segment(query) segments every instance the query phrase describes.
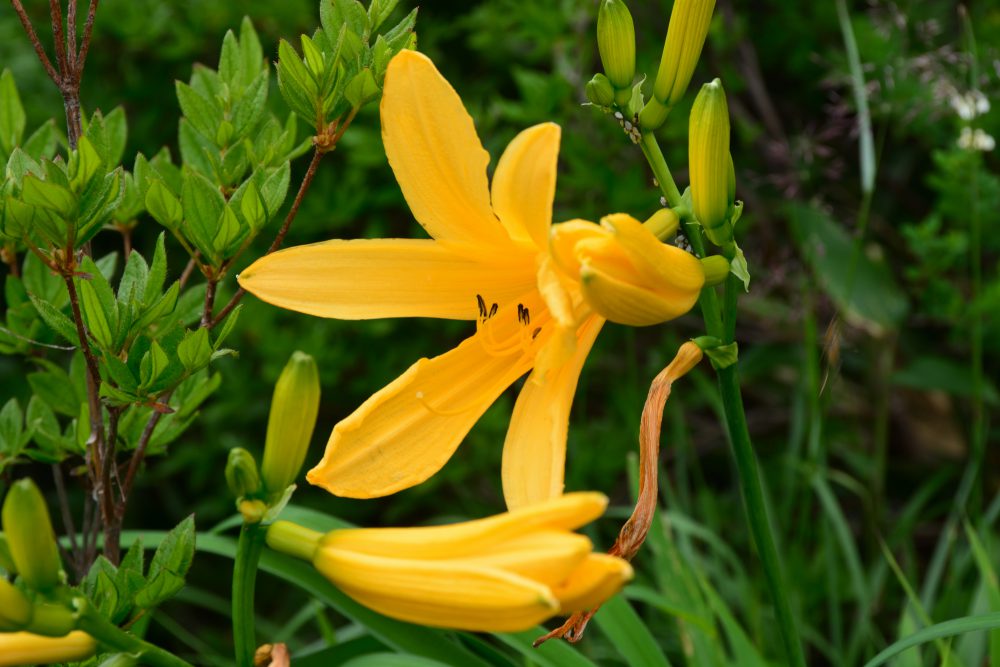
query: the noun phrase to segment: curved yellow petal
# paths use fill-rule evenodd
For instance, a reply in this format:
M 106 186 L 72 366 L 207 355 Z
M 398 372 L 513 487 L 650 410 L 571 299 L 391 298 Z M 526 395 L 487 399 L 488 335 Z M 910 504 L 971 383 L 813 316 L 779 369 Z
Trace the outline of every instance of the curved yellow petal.
M 615 240 L 625 255 L 649 285 L 661 284 L 684 292 L 699 291 L 704 284 L 704 272 L 698 259 L 689 253 L 677 247 L 660 242 L 650 229 L 631 216 L 624 214 L 613 214 L 603 218 L 602 222 L 613 230 Z
M 534 288 L 535 272 L 533 259 L 523 253 L 480 257 L 431 240 L 393 239 L 336 240 L 290 248 L 261 257 L 238 276 L 239 284 L 260 299 L 277 306 L 317 316 L 344 319 L 363 319 L 397 317 L 431 317 L 453 319 L 473 319 L 478 315 L 477 294 L 493 302 L 506 304 Z
M 424 625 L 474 631 L 517 631 L 529 628 L 555 614 L 560 607 L 547 586 L 524 577 L 499 570 L 452 561 L 429 561 L 374 556 L 329 548 L 320 548 L 314 560 L 315 567 L 340 589 L 360 603 L 388 616 Z
M 0 667 L 51 664 L 82 661 L 94 655 L 97 649 L 97 642 L 89 635 L 80 631 L 74 631 L 63 637 L 48 637 L 25 632 L 0 633 Z
M 533 243 L 537 248 L 544 249 L 547 243 L 556 185 L 557 163 L 561 132 L 560 127 L 553 123 L 543 123 L 524 130 L 511 141 L 497 164 L 492 183 L 492 201 L 493 209 L 510 236 L 515 240 Z
M 698 299 L 699 292 L 666 294 L 655 292 L 642 286 L 620 280 L 618 276 L 603 272 L 584 263 L 581 275 L 584 296 L 596 311 L 611 321 L 632 326 L 647 326 L 661 323 L 685 314 L 694 306 Z
M 573 573 L 562 583 L 551 588 L 560 603 L 560 614 L 564 615 L 588 611 L 597 607 L 619 591 L 634 575 L 633 569 L 629 563 L 623 559 L 606 554 L 590 554 Z
M 551 351 L 557 363 L 550 363 L 543 351 L 517 399 L 504 445 L 502 463 L 502 476 L 504 496 L 509 508 L 514 509 L 549 499 L 562 493 L 563 487 L 567 433 L 571 405 L 581 370 L 588 354 L 605 320 L 601 316 L 593 315 L 584 321 L 577 332 L 575 350 L 568 360 L 557 350 Z
M 583 535 L 564 531 L 544 530 L 532 532 L 498 544 L 482 554 L 462 559 L 462 563 L 496 569 L 526 577 L 547 585 L 563 583 L 594 549 L 591 541 Z
M 321 462 L 307 474 L 308 481 L 338 495 L 357 498 L 369 498 L 387 495 L 422 482 L 439 470 L 448 460 L 474 424 L 503 391 L 533 366 L 535 346 L 544 344 L 544 334 L 533 339 L 512 305 L 498 310 L 478 332 L 451 351 L 432 359 L 421 359 L 394 381 L 368 399 L 353 413 L 335 426 Z M 545 313 L 536 295 L 519 301 L 518 310 L 525 306 L 533 313 Z
M 572 280 L 579 280 L 580 263 L 576 256 L 575 249 L 577 243 L 585 239 L 609 237 L 610 231 L 595 223 L 579 219 L 574 219 L 553 226 L 550 233 L 549 246 L 550 254 L 556 267 L 568 278 Z
M 508 237 L 492 212 L 486 172 L 490 157 L 481 144 L 472 120 L 455 91 L 425 55 L 405 49 L 393 58 L 387 69 L 381 106 L 382 136 L 389 163 L 415 218 L 433 238 L 483 243 L 508 242 Z
M 596 492 L 575 492 L 529 506 L 486 518 L 442 526 L 402 528 L 368 528 L 335 530 L 322 537 L 322 547 L 390 557 L 404 554 L 411 559 L 444 559 L 468 557 L 489 552 L 529 532 L 544 530 L 574 530 L 603 515 L 608 501 L 604 495 Z

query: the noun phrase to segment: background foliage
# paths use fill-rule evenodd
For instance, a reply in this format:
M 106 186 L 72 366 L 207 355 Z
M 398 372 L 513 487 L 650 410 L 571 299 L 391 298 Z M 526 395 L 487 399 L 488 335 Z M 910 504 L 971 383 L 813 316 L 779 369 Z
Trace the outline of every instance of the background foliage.
M 738 194 L 747 202 L 739 233 L 754 276 L 738 335 L 750 426 L 763 466 L 788 576 L 815 664 L 859 664 L 896 638 L 930 622 L 999 608 L 994 571 L 1000 551 L 994 524 L 1000 510 L 990 414 L 996 412 L 1000 353 L 987 343 L 982 359 L 986 430 L 977 445 L 972 334 L 978 316 L 985 342 L 1000 340 L 1000 237 L 996 233 L 1000 200 L 997 154 L 960 148 L 961 120 L 951 99 L 970 90 L 970 64 L 977 63 L 977 87 L 992 102 L 1000 91 L 1000 8 L 981 2 L 969 8 L 978 50 L 972 52 L 959 14 L 952 3 L 874 0 L 849 7 L 874 128 L 878 172 L 868 214 L 860 182 L 857 111 L 835 4 L 720 1 L 695 84 L 720 75 L 729 93 Z M 595 3 L 578 0 L 449 2 L 431 0 L 420 5 L 417 42 L 461 94 L 494 158 L 519 129 L 550 119 L 564 126 L 555 220 L 626 211 L 642 218 L 659 206 L 645 163 L 614 121 L 583 105 L 583 85 L 599 67 L 594 36 Z M 469 333 L 466 324 L 423 321 L 335 322 L 284 312 L 249 298 L 228 344 L 240 353 L 213 363 L 223 383 L 167 457 L 153 458 L 139 482 L 127 527 L 168 528 L 193 511 L 202 530 L 232 515 L 221 472 L 231 446 L 261 447 L 273 381 L 294 347 L 316 356 L 323 382 L 323 405 L 310 460 L 317 460 L 330 427 L 419 357 L 438 354 Z M 668 404 L 663 449 L 665 522 L 639 560 L 639 577 L 629 596 L 671 664 L 736 664 L 747 640 L 773 659 L 780 654 L 764 586 L 744 526 L 711 375 L 703 370 L 686 379 Z M 81 97 L 88 112 L 123 106 L 129 126 L 125 155 L 178 149 L 175 80 L 188 81 L 194 61 L 216 68 L 222 36 L 249 14 L 268 56 L 276 58 L 278 40 L 312 32 L 319 20 L 314 0 L 256 3 L 105 0 L 101 5 Z M 568 489 L 602 489 L 623 509 L 630 504 L 628 467 L 647 384 L 685 338 L 701 333 L 694 315 L 665 326 L 636 330 L 610 325 L 583 373 L 571 423 Z M 349 130 L 337 151 L 322 166 L 285 245 L 332 239 L 419 235 L 383 155 L 376 108 L 368 108 Z M 502 506 L 499 484 L 500 448 L 513 400 L 509 394 L 488 412 L 441 474 L 416 488 L 381 501 L 346 501 L 301 488 L 295 502 L 364 525 L 420 523 L 492 513 Z M 215 664 L 226 654 L 228 562 L 209 557 L 197 560 L 185 593 L 156 616 L 151 632 L 163 642 Z M 37 62 L 12 12 L 0 12 L 0 63 L 13 71 L 32 128 L 61 113 L 61 101 Z M 294 651 L 349 640 L 364 632 L 317 604 L 299 628 L 284 628 Z M 630 2 L 638 31 L 640 68 L 652 73 L 665 35 L 669 2 Z M 988 642 L 983 632 L 907 654 L 898 664 L 982 664 Z M 273 580 L 259 591 L 263 635 L 293 618 L 305 598 Z M 34 390 L 28 380 L 46 361 L 5 356 L 0 357 L 0 405 L 13 396 L 26 406 Z M 600 664 L 641 664 L 604 624 L 579 647 Z M 689 94 L 669 119 L 662 141 L 670 165 L 685 165 Z M 161 228 L 144 216 L 134 234 L 135 246 L 151 257 Z M 1000 138 L 1000 104 L 975 121 L 987 133 Z M 94 256 L 120 250 L 120 236 L 102 232 Z M 972 299 L 972 255 L 982 256 L 983 290 Z M 29 473 L 47 479 L 44 466 L 5 468 L 3 480 Z M 606 547 L 617 526 L 606 520 L 594 538 Z M 960 481 L 978 466 L 981 472 L 962 499 Z M 282 120 L 288 114 L 275 90 L 268 105 Z M 262 253 L 269 238 L 261 238 L 242 262 Z M 305 164 L 293 162 L 291 183 L 297 183 Z

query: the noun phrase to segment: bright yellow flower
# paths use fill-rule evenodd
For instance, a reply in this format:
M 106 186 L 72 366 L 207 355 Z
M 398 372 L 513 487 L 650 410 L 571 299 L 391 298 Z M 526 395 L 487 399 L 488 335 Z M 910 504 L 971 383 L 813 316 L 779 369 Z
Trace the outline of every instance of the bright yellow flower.
M 0 633 L 0 667 L 50 664 L 82 661 L 94 655 L 98 645 L 90 635 L 79 631 L 74 631 L 63 637 L 47 637 L 26 632 Z
M 632 569 L 626 560 L 593 551 L 587 537 L 570 532 L 602 515 L 608 500 L 599 493 L 575 493 L 484 519 L 436 527 L 335 530 L 323 536 L 287 522 L 277 522 L 269 529 L 267 540 L 272 548 L 310 560 L 327 579 L 361 604 L 392 617 L 424 625 L 474 631 L 523 631 L 555 615 L 568 615 L 597 607 L 632 578 Z
M 261 258 L 240 275 L 240 285 L 267 302 L 309 314 L 344 319 L 419 317 L 476 320 L 477 332 L 450 352 L 417 362 L 335 427 L 322 461 L 306 478 L 338 495 L 361 498 L 386 495 L 420 483 L 441 469 L 485 410 L 518 378 L 532 370 L 517 401 L 503 450 L 503 484 L 508 506 L 514 508 L 561 494 L 569 410 L 582 365 L 606 317 L 633 318 L 632 306 L 643 308 L 642 323 L 663 322 L 692 308 L 705 278 L 700 263 L 691 255 L 647 237 L 656 250 L 619 256 L 603 247 L 577 258 L 568 233 L 549 243 L 550 230 L 583 228 L 579 238 L 621 237 L 620 225 L 610 230 L 580 220 L 551 227 L 560 127 L 546 122 L 519 133 L 499 158 L 490 188 L 486 174 L 489 159 L 457 94 L 425 55 L 404 50 L 389 63 L 381 107 L 383 138 L 388 159 L 413 214 L 433 239 L 338 240 L 293 248 Z M 622 286 L 629 291 L 626 307 L 609 307 Z M 573 261 L 554 261 L 556 253 Z

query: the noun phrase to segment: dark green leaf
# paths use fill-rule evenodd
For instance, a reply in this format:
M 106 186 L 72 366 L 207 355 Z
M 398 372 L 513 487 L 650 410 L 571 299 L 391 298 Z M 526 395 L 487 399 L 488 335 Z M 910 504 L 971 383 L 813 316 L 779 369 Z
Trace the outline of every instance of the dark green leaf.
M 186 518 L 167 534 L 157 549 L 150 563 L 148 577 L 151 582 L 162 572 L 169 572 L 183 578 L 186 574 L 191 565 L 195 549 L 195 527 L 193 515 Z
M 151 575 L 147 584 L 135 595 L 135 605 L 141 608 L 150 609 L 173 597 L 184 587 L 185 581 L 183 577 L 170 571 L 163 570 Z
M 0 75 L 0 148 L 5 156 L 11 153 L 14 147 L 19 145 L 23 136 L 26 123 L 26 117 L 12 73 L 7 68 Z

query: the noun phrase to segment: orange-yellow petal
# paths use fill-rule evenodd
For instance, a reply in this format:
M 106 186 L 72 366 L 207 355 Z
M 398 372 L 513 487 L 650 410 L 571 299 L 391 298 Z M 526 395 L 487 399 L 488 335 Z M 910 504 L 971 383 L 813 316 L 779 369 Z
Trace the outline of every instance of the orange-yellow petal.
M 587 239 L 608 237 L 611 231 L 590 221 L 575 219 L 552 226 L 549 243 L 550 254 L 556 267 L 568 278 L 572 280 L 579 280 L 580 264 L 576 256 L 575 249 L 578 242 Z
M 484 295 L 492 301 L 506 304 L 534 288 L 535 274 L 533 259 L 529 255 L 513 254 L 482 256 L 430 240 L 394 239 L 336 240 L 290 248 L 260 258 L 238 276 L 241 286 L 261 299 L 274 305 L 317 316 L 344 319 L 363 319 L 397 317 L 432 317 L 454 319 L 473 319 L 478 315 L 477 295 Z
M 335 426 L 322 461 L 307 474 L 307 480 L 337 495 L 360 498 L 384 496 L 424 481 L 444 465 L 479 418 L 506 388 L 531 368 L 534 360 L 533 346 L 544 344 L 544 334 L 533 340 L 512 305 L 500 310 L 474 335 L 449 352 L 434 358 L 419 360 L 397 379 L 373 395 L 353 413 Z M 534 313 L 544 313 L 536 295 L 518 302 Z
M 514 509 L 549 499 L 562 493 L 563 487 L 567 433 L 571 405 L 581 370 L 588 354 L 605 320 L 601 316 L 591 315 L 580 327 L 576 335 L 576 346 L 568 360 L 555 346 L 559 339 L 554 336 L 547 347 L 539 356 L 536 366 L 523 387 L 517 399 L 504 445 L 502 464 L 503 491 L 508 507 Z
M 546 248 L 552 215 L 561 129 L 555 123 L 543 123 L 524 130 L 511 141 L 497 164 L 492 185 L 492 202 L 494 211 L 513 239 L 531 244 L 540 249 Z
M 453 561 L 429 561 L 375 556 L 321 546 L 314 559 L 314 566 L 340 589 L 360 603 L 388 616 L 424 625 L 474 631 L 517 631 L 529 628 L 555 614 L 560 607 L 548 587 L 525 577 L 495 569 Z
M 626 560 L 606 554 L 597 553 L 589 555 L 573 573 L 562 583 L 552 587 L 553 592 L 560 602 L 560 614 L 566 614 L 588 611 L 595 608 L 619 591 L 634 575 L 633 569 Z
M 381 107 L 382 133 L 386 156 L 414 216 L 433 238 L 480 243 L 507 243 L 508 237 L 492 212 L 486 172 L 490 157 L 481 144 L 472 120 L 455 91 L 425 55 L 405 49 L 393 58 L 387 69 Z
M 322 547 L 388 557 L 404 554 L 411 559 L 447 559 L 471 557 L 500 549 L 502 545 L 515 541 L 522 535 L 533 531 L 572 530 L 589 523 L 604 513 L 608 499 L 602 494 L 594 492 L 575 492 L 491 517 L 448 525 L 405 528 L 368 528 L 335 530 L 322 537 Z

